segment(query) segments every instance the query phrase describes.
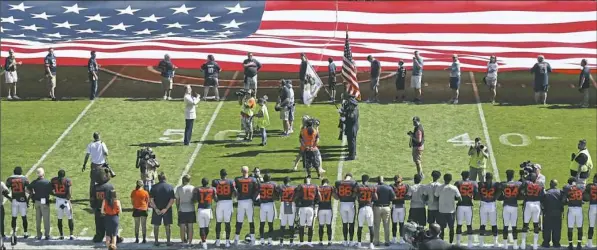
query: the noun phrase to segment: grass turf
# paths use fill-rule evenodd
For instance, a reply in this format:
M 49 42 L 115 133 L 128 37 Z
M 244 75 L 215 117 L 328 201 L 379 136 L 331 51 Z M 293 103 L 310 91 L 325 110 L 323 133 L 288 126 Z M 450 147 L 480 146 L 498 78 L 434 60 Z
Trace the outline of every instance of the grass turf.
M 119 175 L 113 180 L 125 208 L 130 211 L 129 195 L 139 174 L 133 163 L 136 150 L 141 146 L 153 146 L 170 182 L 176 185 L 196 146 L 183 147 L 181 142 L 168 142 L 159 139 L 167 129 L 182 129 L 182 102 L 142 101 L 118 98 L 107 98 L 96 101 L 85 115 L 63 140 L 41 164 L 50 178 L 60 169 L 65 169 L 75 185 L 75 236 L 89 236 L 93 235 L 93 217 L 86 201 L 89 174 L 80 172 L 84 151 L 93 131 L 100 131 L 110 150 L 110 162 Z M 415 115 L 421 117 L 426 130 L 426 147 L 423 160 L 427 176 L 433 168 L 456 175 L 467 167 L 466 147 L 454 145 L 446 140 L 465 133 L 471 138 L 480 137 L 484 140 L 483 129 L 476 104 L 454 105 L 438 104 L 420 105 L 398 104 L 361 104 L 361 128 L 358 141 L 358 160 L 343 163 L 343 173 L 352 172 L 356 177 L 366 173 L 372 176 L 383 175 L 388 178 L 398 173 L 411 178 L 415 171 L 407 144 L 406 131 L 412 129 L 410 119 Z M 528 159 L 541 163 L 548 179 L 557 178 L 563 184 L 568 175 L 568 161 L 578 139 L 586 138 L 592 154 L 596 155 L 596 109 L 560 109 L 556 106 L 498 106 L 482 104 L 500 175 L 503 181 L 505 169 L 516 169 L 519 163 Z M 290 172 L 291 164 L 297 151 L 298 142 L 296 134 L 291 137 L 278 137 L 281 125 L 273 108 L 273 103 L 269 104 L 272 123 L 268 146 L 259 148 L 257 136 L 251 144 L 236 142 L 236 130 L 240 129 L 238 103 L 231 101 L 223 104 L 189 172 L 192 177 L 192 184 L 198 185 L 202 177 L 217 178 L 219 169 L 226 168 L 232 178 L 240 174 L 240 167 L 246 165 L 270 172 L 278 184 L 285 175 L 291 176 L 294 184 L 298 184 L 303 176 L 302 172 Z M 68 102 L 2 102 L 1 108 L 2 116 L 2 180 L 11 174 L 13 166 L 22 165 L 27 171 L 51 145 L 90 102 L 76 100 Z M 342 153 L 341 142 L 337 140 L 337 118 L 334 106 L 322 104 L 309 106 L 297 105 L 297 121 L 304 113 L 321 119 L 321 143 L 326 177 L 333 181 L 337 179 L 338 161 Z M 218 103 L 205 102 L 200 104 L 192 140 L 198 143 Z M 523 147 L 514 147 L 500 142 L 500 137 L 510 132 L 528 136 L 531 143 Z M 121 216 L 122 235 L 129 238 L 133 235 L 132 218 L 128 212 Z M 471 84 L 463 84 L 461 94 L 463 99 L 475 100 Z M 116 80 L 111 90 L 116 95 L 120 85 L 141 84 Z M 516 145 L 522 143 L 518 135 L 509 135 L 509 143 Z M 334 239 L 341 240 L 340 222 L 337 218 Z M 35 232 L 34 219 L 30 216 L 30 234 Z M 553 140 L 538 140 L 536 136 L 559 137 Z M 57 235 L 54 216 L 52 218 L 53 235 Z M 248 233 L 248 226 L 245 222 L 241 237 Z M 478 228 L 478 216 L 474 216 L 473 226 Z M 178 231 L 174 225 L 173 238 L 178 238 Z M 255 209 L 255 221 L 258 222 L 258 209 Z M 463 74 L 463 83 L 471 81 Z M 522 212 L 520 214 L 519 229 L 522 225 Z M 182 139 L 179 134 L 171 139 Z M 561 82 L 574 81 L 572 77 Z M 213 223 L 210 238 L 214 236 Z M 107 82 L 111 77 L 101 77 Z M 435 92 L 447 91 L 442 88 Z M 55 213 L 53 205 L 51 213 Z

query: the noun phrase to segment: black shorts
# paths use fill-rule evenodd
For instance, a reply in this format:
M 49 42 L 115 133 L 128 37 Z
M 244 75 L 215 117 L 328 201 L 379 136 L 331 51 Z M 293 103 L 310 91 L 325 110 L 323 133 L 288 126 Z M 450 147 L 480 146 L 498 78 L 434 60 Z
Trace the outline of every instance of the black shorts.
M 196 223 L 196 214 L 193 210 L 193 212 L 179 212 L 178 215 L 178 224 L 187 224 Z
M 213 87 L 217 87 L 219 85 L 219 81 L 218 78 L 207 77 L 209 78 L 205 78 L 205 86 Z
M 582 179 L 588 179 L 589 177 L 589 172 L 581 172 L 579 176 Z M 570 176 L 575 177 L 577 176 L 578 172 L 573 170 L 570 170 Z
M 136 218 L 137 217 L 147 217 L 148 215 L 148 214 L 147 210 L 144 210 L 134 209 L 132 215 L 132 216 Z
M 405 90 L 405 78 L 397 78 L 395 83 L 397 91 L 398 90 Z
M 440 227 L 444 228 L 449 227 L 447 228 L 452 228 L 454 227 L 455 219 L 455 214 L 453 213 L 439 213 L 439 215 L 437 219 L 437 221 L 440 226 Z
M 439 212 L 438 210 L 428 210 L 427 223 L 430 224 L 434 223 L 438 223 L 437 220 L 438 220 Z
M 449 84 L 451 89 L 455 90 L 459 89 L 460 83 L 460 77 L 450 77 Z
M 165 214 L 159 215 L 158 215 L 154 209 L 151 220 L 151 224 L 154 225 L 159 226 L 163 224 L 166 225 L 171 225 L 173 222 L 172 209 L 169 209 Z
M 425 208 L 411 208 L 410 207 L 408 220 L 411 221 L 415 222 L 420 225 L 426 225 L 426 213 Z
M 549 86 L 550 85 L 534 85 L 534 92 L 548 92 Z
M 304 169 L 305 168 L 313 168 L 318 169 L 320 166 L 319 157 L 320 159 L 320 154 L 319 150 L 314 150 L 316 151 L 304 151 L 303 156 Z

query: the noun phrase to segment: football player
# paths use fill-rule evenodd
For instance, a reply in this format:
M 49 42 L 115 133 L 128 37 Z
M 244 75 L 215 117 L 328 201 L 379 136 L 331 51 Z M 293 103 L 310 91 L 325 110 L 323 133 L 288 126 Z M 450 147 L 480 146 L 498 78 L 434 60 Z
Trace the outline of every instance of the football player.
M 236 230 L 234 244 L 238 245 L 241 230 L 245 215 L 246 215 L 250 228 L 250 239 L 252 244 L 256 245 L 255 236 L 255 228 L 253 220 L 253 202 L 257 197 L 259 193 L 259 186 L 256 179 L 253 177 L 249 177 L 249 168 L 246 166 L 241 167 L 241 172 L 242 176 L 235 178 L 235 184 L 237 191 L 237 203 Z
M 569 243 L 568 249 L 573 249 L 573 234 L 574 226 L 576 225 L 578 232 L 577 250 L 582 249 L 583 221 L 583 211 L 582 213 L 583 198 L 582 197 L 585 190 L 585 185 L 581 183 L 577 183 L 576 177 L 570 177 L 568 181 L 568 185 L 563 188 L 563 194 L 562 198 L 566 200 L 563 201 L 568 205 L 568 230 L 567 234 Z
M 534 173 L 530 173 L 530 181 L 526 181 L 522 183 L 521 190 L 524 200 L 525 207 L 524 208 L 522 238 L 520 249 L 526 249 L 526 239 L 527 233 L 529 229 L 529 223 L 532 218 L 533 222 L 534 232 L 533 245 L 533 249 L 537 249 L 538 247 L 539 232 L 540 230 L 539 220 L 541 215 L 541 206 L 540 201 L 544 198 L 545 191 L 543 187 L 537 180 L 537 175 Z
M 329 181 L 326 177 L 322 180 L 322 184 L 318 188 L 319 197 L 318 200 L 318 210 L 319 232 L 320 246 L 323 246 L 323 242 L 324 226 L 327 228 L 328 246 L 331 246 L 332 230 L 332 221 L 333 217 L 332 208 L 332 197 L 335 196 L 334 187 L 329 185 Z
M 275 183 L 271 182 L 271 178 L 269 174 L 265 174 L 263 177 L 263 182 L 259 186 L 260 215 L 260 222 L 259 231 L 261 238 L 261 244 L 265 246 L 264 235 L 264 230 L 265 224 L 267 221 L 269 230 L 268 233 L 268 245 L 271 246 L 272 244 L 273 227 L 275 215 L 276 211 L 275 210 L 274 198 L 278 196 L 277 191 L 277 187 Z
M 357 182 L 352 179 L 352 173 L 346 173 L 344 180 L 336 181 L 335 186 L 336 195 L 340 201 L 340 213 L 343 225 L 342 229 L 344 240 L 342 245 L 346 247 L 354 245 L 353 241 L 354 237 L 354 230 L 355 208 L 355 203 L 356 197 L 353 192 L 356 187 Z M 348 241 L 348 235 L 350 235 L 350 241 Z
M 595 223 L 597 219 L 597 174 L 595 174 L 593 178 L 593 183 L 588 184 L 584 195 L 586 201 L 589 201 L 589 209 L 588 213 L 589 219 L 588 218 L 589 224 L 587 244 L 588 249 L 593 247 L 592 240 L 594 235 L 594 231 Z
M 463 171 L 461 174 L 462 180 L 456 182 L 455 185 L 458 188 L 461 195 L 462 199 L 461 201 L 457 203 L 457 212 L 456 217 L 457 217 L 456 240 L 456 245 L 460 245 L 462 230 L 462 226 L 465 221 L 467 226 L 468 244 L 468 248 L 472 248 L 473 239 L 472 224 L 472 219 L 473 201 L 474 197 L 478 195 L 478 186 L 476 182 L 469 180 L 470 171 Z
M 51 183 L 53 187 L 52 193 L 56 198 L 56 208 L 58 223 L 58 228 L 60 235 L 59 239 L 64 240 L 63 227 L 63 218 L 65 215 L 68 219 L 68 224 L 70 235 L 70 240 L 74 240 L 73 232 L 74 226 L 72 210 L 71 198 L 72 192 L 72 181 L 68 178 L 66 176 L 65 170 L 62 169 L 58 171 L 58 176 L 51 179 Z
M 216 188 L 209 186 L 209 181 L 207 178 L 203 178 L 201 182 L 203 186 L 199 187 L 195 187 L 193 191 L 193 200 L 198 203 L 197 208 L 197 221 L 199 225 L 200 235 L 203 249 L 207 249 L 207 245 L 206 240 L 209 233 L 209 225 L 212 218 L 212 212 L 211 208 L 213 200 L 218 201 L 218 197 Z M 219 247 L 219 244 L 215 245 Z
M 508 230 L 510 226 L 512 229 L 513 241 L 513 249 L 518 249 L 518 241 L 517 243 L 518 235 L 517 227 L 518 211 L 518 201 L 520 198 L 519 190 L 522 184 L 520 181 L 514 181 L 514 170 L 507 170 L 506 175 L 507 181 L 501 185 L 502 189 L 500 192 L 499 200 L 503 200 L 503 245 L 504 249 L 508 249 Z
M 392 232 L 393 238 L 392 242 L 394 245 L 397 241 L 397 226 L 399 223 L 400 241 L 400 245 L 405 243 L 403 238 L 404 234 L 403 230 L 406 211 L 404 207 L 405 201 L 410 199 L 412 192 L 408 184 L 403 183 L 403 179 L 401 175 L 394 176 L 394 182 L 395 182 L 392 186 L 396 195 L 395 201 L 392 201 L 393 205 L 392 214 Z
M 497 248 L 499 246 L 498 239 L 497 214 L 496 199 L 499 192 L 500 183 L 493 182 L 493 174 L 488 171 L 485 175 L 485 182 L 479 183 L 479 199 L 481 200 L 480 205 L 480 222 L 479 237 L 480 247 L 484 247 L 484 237 L 487 223 L 489 222 L 491 226 L 492 233 L 494 241 L 493 242 L 493 246 Z
M 213 180 L 212 186 L 216 189 L 216 194 L 218 198 L 216 205 L 216 237 L 215 246 L 220 248 L 221 223 L 224 222 L 225 224 L 225 229 L 226 241 L 225 245 L 227 248 L 230 247 L 230 241 L 231 227 L 230 223 L 233 210 L 233 203 L 232 198 L 236 193 L 235 183 L 231 180 L 226 178 L 227 176 L 227 171 L 224 169 L 220 169 L 220 180 Z
M 290 239 L 290 247 L 294 246 L 293 245 L 294 233 L 294 223 L 296 210 L 295 201 L 294 203 L 295 186 L 290 185 L 290 179 L 287 175 L 283 181 L 283 185 L 278 187 L 278 193 L 281 194 L 280 197 L 281 204 L 280 205 L 280 221 L 281 231 L 283 236 L 280 239 L 280 246 L 284 246 L 284 236 L 287 236 L 286 227 L 288 224 L 291 236 Z
M 296 187 L 295 192 L 295 201 L 299 209 L 299 239 L 302 246 L 304 238 L 304 231 L 305 227 L 308 227 L 308 241 L 307 246 L 312 247 L 313 228 L 314 210 L 314 206 L 316 202 L 316 199 L 319 195 L 317 186 L 311 183 L 311 176 L 307 175 L 304 180 L 304 183 Z
M 16 234 L 17 215 L 20 214 L 21 215 L 25 239 L 29 237 L 28 230 L 27 211 L 29 199 L 28 190 L 27 192 L 26 188 L 29 184 L 27 177 L 23 176 L 22 169 L 19 165 L 13 169 L 13 174 L 7 179 L 6 184 L 11 191 L 12 197 L 12 216 L 11 227 L 13 231 L 13 236 L 17 235 Z
M 370 240 L 369 249 L 374 249 L 374 243 L 373 245 L 374 235 L 373 227 L 374 223 L 374 216 L 372 206 L 373 201 L 377 199 L 377 195 L 376 188 L 368 183 L 369 179 L 369 175 L 362 175 L 362 183 L 357 185 L 355 189 L 355 193 L 358 198 L 359 209 L 358 216 L 358 222 L 359 226 L 357 232 L 357 237 L 358 241 L 357 246 L 359 249 L 361 246 L 362 233 L 363 225 L 366 223 L 369 229 L 370 236 Z

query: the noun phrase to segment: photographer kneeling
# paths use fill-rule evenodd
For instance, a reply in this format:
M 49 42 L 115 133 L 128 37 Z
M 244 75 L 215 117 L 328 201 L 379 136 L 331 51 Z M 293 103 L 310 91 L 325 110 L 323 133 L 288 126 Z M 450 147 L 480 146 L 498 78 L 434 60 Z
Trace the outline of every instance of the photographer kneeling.
M 295 108 L 294 97 L 294 92 L 292 86 L 292 81 L 281 79 L 280 84 L 279 96 L 278 101 L 275 107 L 275 110 L 280 112 L 280 118 L 282 121 L 284 130 L 281 136 L 287 136 L 293 132 L 293 124 Z
M 407 222 L 405 225 L 405 235 L 406 241 L 410 243 L 415 249 L 424 250 L 446 250 L 451 248 L 451 244 L 441 239 L 439 236 L 441 232 L 441 226 L 435 223 L 430 224 L 428 231 L 424 227 L 412 222 Z

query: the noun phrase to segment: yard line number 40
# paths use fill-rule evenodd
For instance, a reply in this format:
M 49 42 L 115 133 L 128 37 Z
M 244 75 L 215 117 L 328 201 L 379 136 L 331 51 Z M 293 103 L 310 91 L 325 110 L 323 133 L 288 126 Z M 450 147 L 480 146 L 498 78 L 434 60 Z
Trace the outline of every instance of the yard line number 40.
M 530 137 L 524 134 L 516 133 L 505 133 L 507 134 L 502 134 L 499 138 L 500 143 L 508 146 L 517 147 L 524 147 L 530 145 L 531 141 Z M 470 137 L 468 133 L 463 133 L 465 134 L 458 135 L 454 137 L 447 140 L 448 143 L 452 143 L 455 146 L 470 146 L 474 144 L 474 140 Z

